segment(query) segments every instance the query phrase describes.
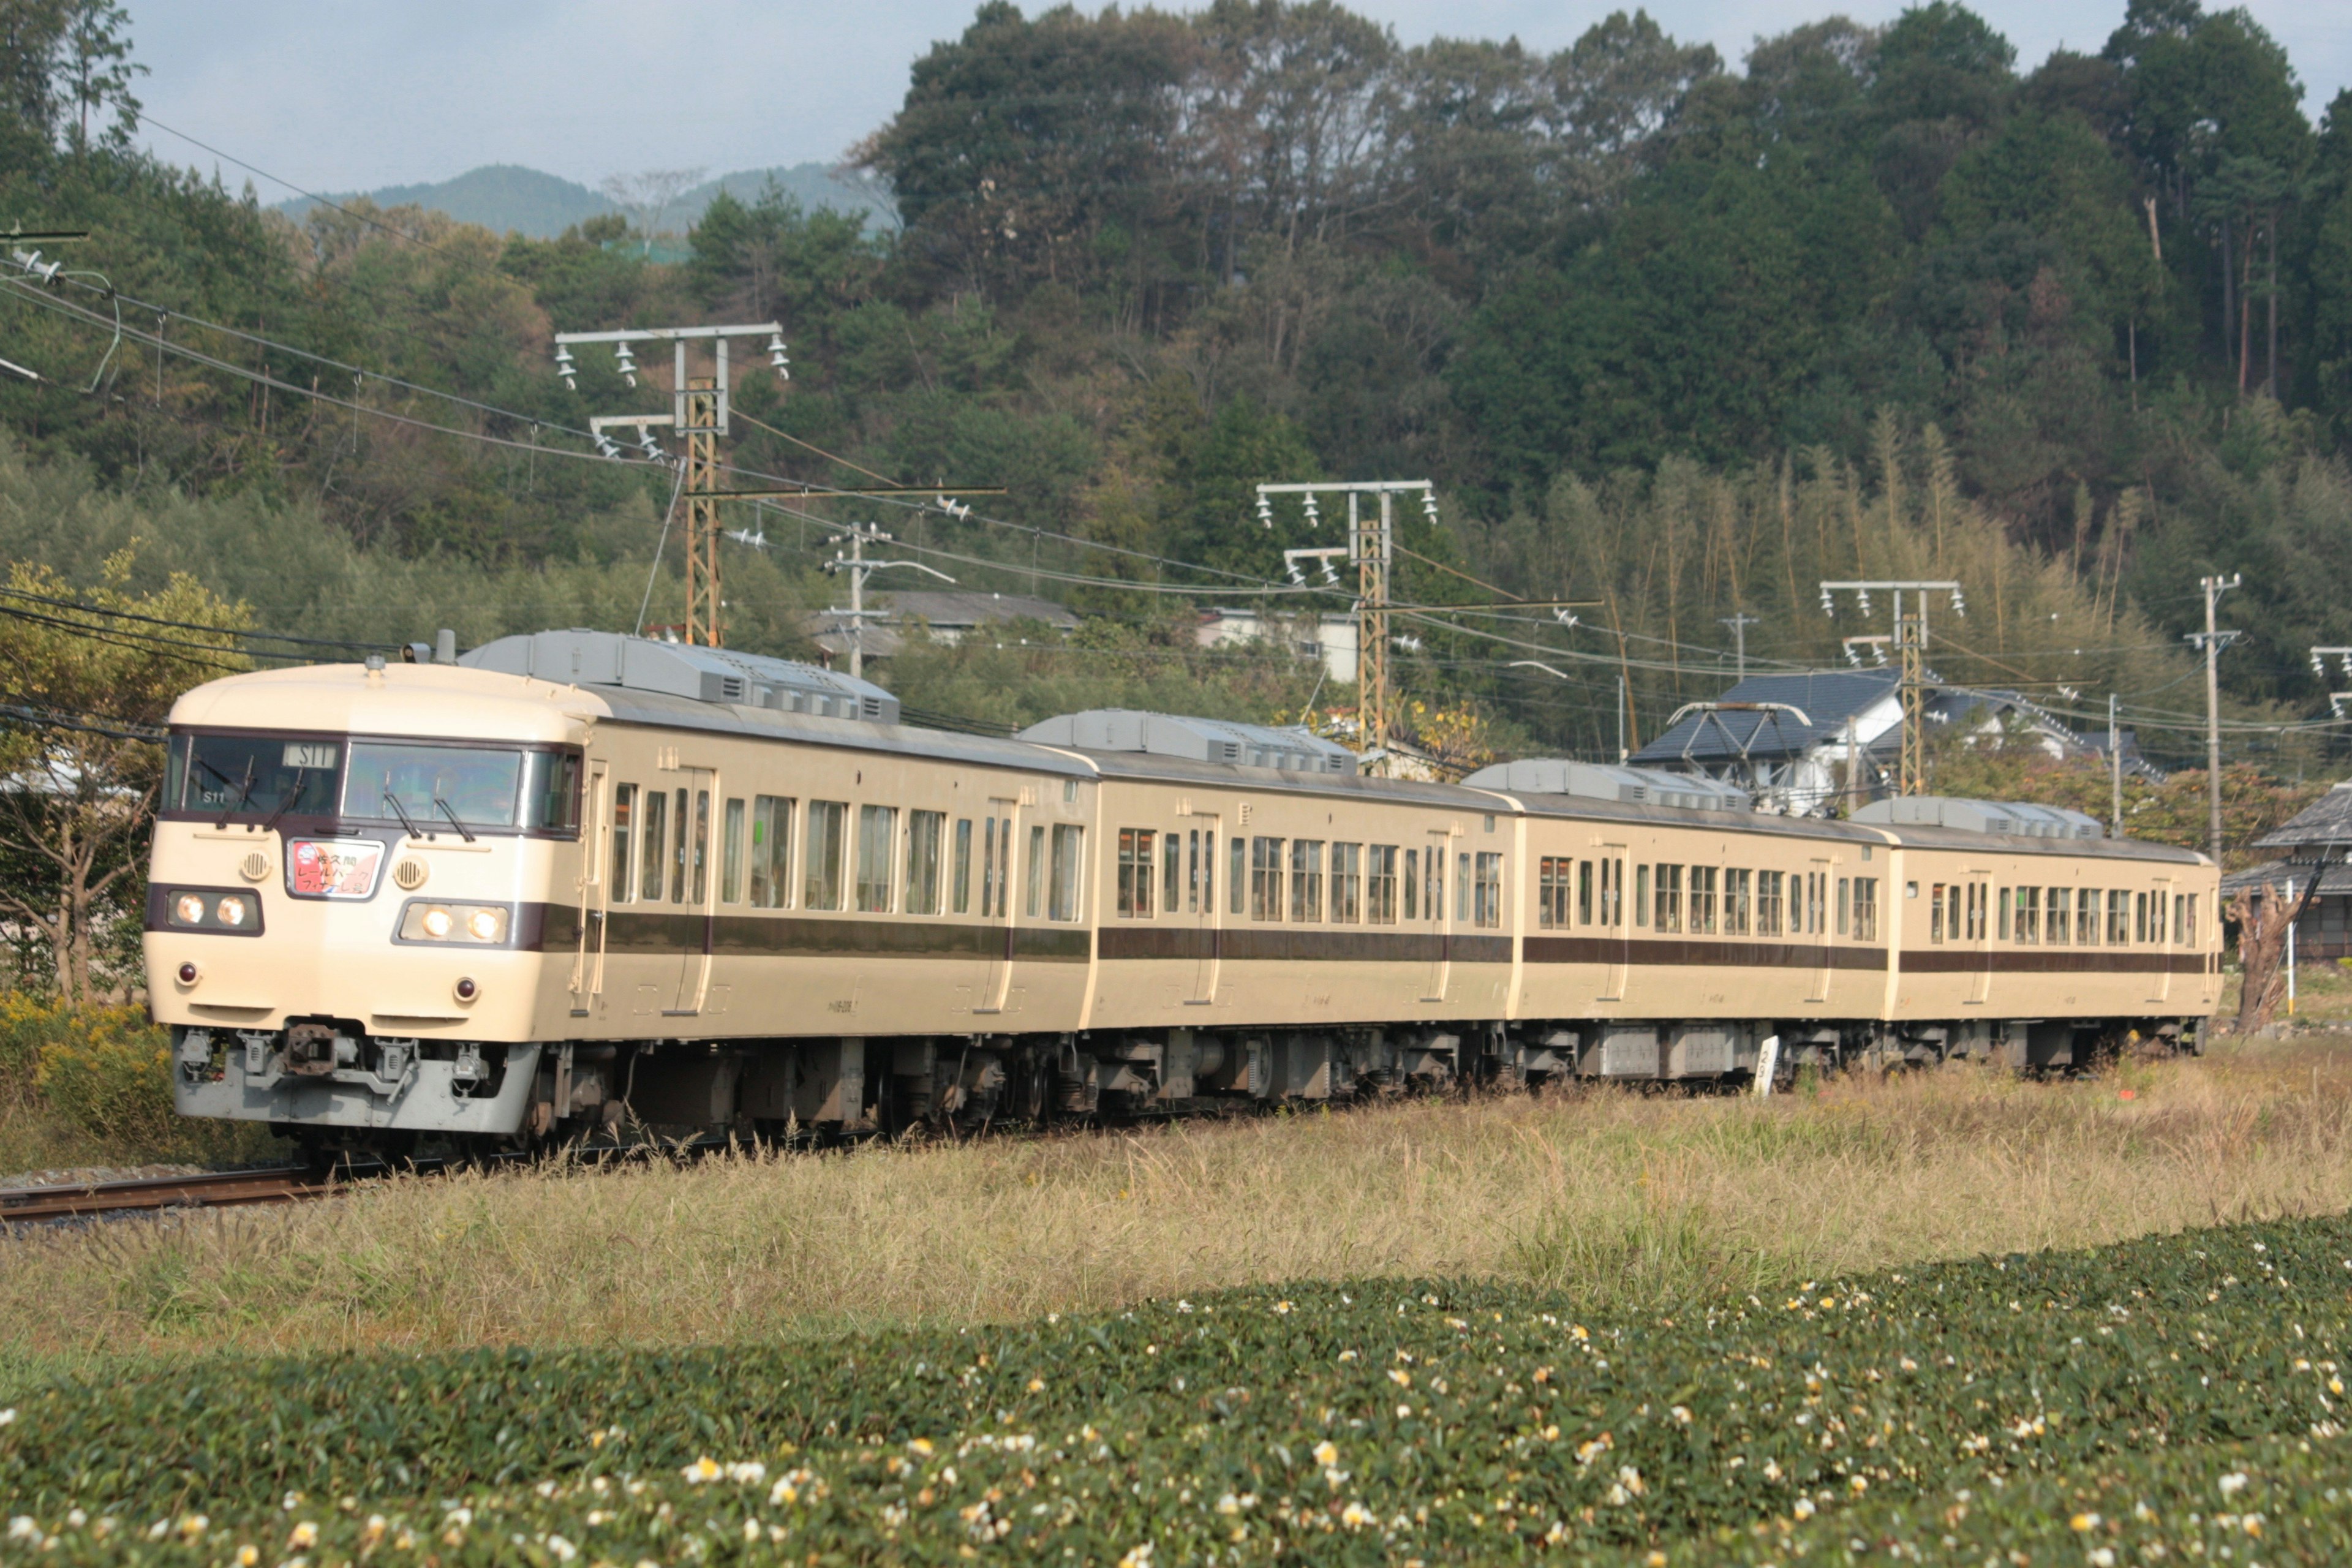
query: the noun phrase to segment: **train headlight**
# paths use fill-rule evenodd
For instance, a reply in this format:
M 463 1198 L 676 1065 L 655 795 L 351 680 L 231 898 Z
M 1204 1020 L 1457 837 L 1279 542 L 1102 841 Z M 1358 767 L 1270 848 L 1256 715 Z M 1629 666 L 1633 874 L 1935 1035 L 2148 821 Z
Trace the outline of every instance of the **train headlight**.
M 179 922 L 187 925 L 200 925 L 204 923 L 206 912 L 206 901 L 202 896 L 194 894 L 183 894 L 174 902 L 174 911 Z
M 220 899 L 215 909 L 216 916 L 221 924 L 233 928 L 240 927 L 246 922 L 247 912 L 246 901 L 242 898 L 232 896 Z
M 183 889 L 162 892 L 162 918 L 171 928 L 224 934 L 260 935 L 262 912 L 257 894 L 243 891 Z
M 507 905 L 447 902 L 415 902 L 405 907 L 399 926 L 399 939 L 404 942 L 461 945 L 505 945 L 511 929 L 511 910 Z

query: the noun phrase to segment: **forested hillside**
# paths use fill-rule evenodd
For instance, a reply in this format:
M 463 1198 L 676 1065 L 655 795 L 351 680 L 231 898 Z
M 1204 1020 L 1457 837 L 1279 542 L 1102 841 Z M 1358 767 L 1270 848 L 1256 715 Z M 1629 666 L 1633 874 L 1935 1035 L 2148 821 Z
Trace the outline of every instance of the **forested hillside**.
M 100 45 L 128 45 L 132 20 L 84 0 L 47 0 L 59 21 L 0 37 L 0 224 L 91 230 L 54 286 L 19 276 L 0 288 L 0 354 L 45 378 L 0 377 L 0 495 L 48 498 L 0 521 L 14 549 L 81 571 L 94 557 L 65 519 L 84 506 L 155 538 L 142 572 L 189 564 L 273 627 L 388 637 L 455 623 L 468 638 L 556 617 L 630 623 L 670 492 L 667 469 L 600 460 L 579 434 L 589 415 L 657 405 L 592 353 L 571 393 L 551 368 L 551 331 L 777 316 L 791 340 L 793 380 L 744 379 L 731 461 L 756 474 L 1007 487 L 969 520 L 904 511 L 885 521 L 967 584 L 1064 596 L 1139 658 L 1181 640 L 1181 615 L 1283 579 L 1282 549 L 1335 541 L 1290 507 L 1260 526 L 1252 484 L 1314 477 L 1434 479 L 1437 518 L 1409 517 L 1399 596 L 1426 607 L 1574 599 L 1573 626 L 1547 611 L 1425 611 L 1401 619 L 1402 690 L 1433 708 L 1470 704 L 1547 743 L 1613 753 L 1614 681 L 1630 671 L 1642 730 L 1729 678 L 1727 616 L 1751 614 L 1750 660 L 1836 661 L 1841 637 L 1888 627 L 1820 611 L 1820 578 L 1928 571 L 1965 582 L 1970 618 L 1937 625 L 1937 669 L 2089 714 L 2116 690 L 2152 752 L 2187 753 L 2198 694 L 2179 633 L 2200 623 L 2199 574 L 2242 570 L 2223 680 L 2238 716 L 2300 723 L 2328 711 L 2307 647 L 2352 640 L 2352 95 L 2305 104 L 2290 59 L 2245 13 L 2135 0 L 2101 52 L 2029 62 L 1967 8 L 1937 0 L 1876 29 L 1830 16 L 1727 61 L 1619 13 L 1555 56 L 1481 38 L 1410 46 L 1338 5 L 1222 2 L 1197 12 L 980 9 L 962 35 L 913 63 L 904 100 L 854 156 L 893 188 L 905 227 L 887 236 L 782 197 L 712 202 L 682 266 L 649 262 L 614 217 L 548 240 L 498 237 L 414 209 L 271 212 L 283 191 L 233 190 L 129 151 L 125 63 L 62 19 L 101 14 Z M 793 610 L 825 599 L 815 528 L 744 510 L 764 547 L 729 545 L 739 639 L 791 652 Z M 2243 742 L 2297 766 L 2328 742 L 2305 730 Z M 654 593 L 653 619 L 675 618 L 674 539 Z

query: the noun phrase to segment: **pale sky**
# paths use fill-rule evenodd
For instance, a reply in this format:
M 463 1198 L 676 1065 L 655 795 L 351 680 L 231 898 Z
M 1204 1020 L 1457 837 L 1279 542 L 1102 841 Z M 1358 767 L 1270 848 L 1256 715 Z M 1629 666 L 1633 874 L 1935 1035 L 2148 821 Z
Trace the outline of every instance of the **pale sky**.
M 137 90 L 157 121 L 310 190 L 346 190 L 443 180 L 486 163 L 521 163 L 592 184 L 611 172 L 704 165 L 713 173 L 837 157 L 889 115 L 902 97 L 908 64 L 935 40 L 961 32 L 974 0 L 889 0 L 869 6 L 800 0 L 698 0 L 693 5 L 555 0 L 128 0 L 138 58 L 152 70 Z M 1564 46 L 1613 7 L 1598 0 L 1352 0 L 1351 9 L 1391 24 L 1408 44 L 1435 36 L 1506 37 L 1546 51 Z M 2352 7 L 2335 0 L 2250 0 L 2248 8 L 2289 50 L 2313 121 L 2352 79 Z M 2122 16 L 2123 0 L 1979 0 L 1975 8 L 2009 37 L 2027 69 L 2061 46 L 2095 53 Z M 1832 13 L 1834 0 L 1663 0 L 1648 8 L 1672 36 L 1710 41 L 1735 64 L 1754 39 Z M 157 130 L 142 137 L 158 154 L 211 171 L 216 160 Z M 1842 8 L 1864 22 L 1890 20 L 1902 0 L 1859 0 Z M 257 180 L 265 204 L 291 193 Z M 233 189 L 246 175 L 223 166 Z

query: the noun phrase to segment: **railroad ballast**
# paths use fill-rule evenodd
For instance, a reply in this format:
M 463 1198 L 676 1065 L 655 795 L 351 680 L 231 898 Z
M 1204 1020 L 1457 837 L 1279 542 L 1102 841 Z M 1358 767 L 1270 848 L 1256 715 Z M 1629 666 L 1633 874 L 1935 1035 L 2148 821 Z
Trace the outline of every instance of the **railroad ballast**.
M 1130 1116 L 1567 1077 L 1736 1081 L 1801 1068 L 1985 1058 L 2024 1067 L 2073 1066 L 2132 1037 L 2189 1047 L 2220 988 L 2215 867 L 2197 853 L 2104 837 L 2080 815 L 1981 802 L 1897 800 L 1837 822 L 1765 816 L 1710 781 L 1540 759 L 1497 764 L 1456 785 L 1360 777 L 1351 752 L 1301 731 L 1123 711 L 1065 715 L 1009 741 L 911 727 L 879 688 L 804 664 L 575 630 L 504 638 L 448 662 L 316 666 L 236 676 L 191 690 L 174 708 L 144 940 L 152 1007 L 173 1032 L 176 1102 L 184 1115 L 266 1121 L 313 1145 L 403 1147 L 416 1137 L 509 1142 L 640 1129 L 769 1135 L 1093 1114 Z

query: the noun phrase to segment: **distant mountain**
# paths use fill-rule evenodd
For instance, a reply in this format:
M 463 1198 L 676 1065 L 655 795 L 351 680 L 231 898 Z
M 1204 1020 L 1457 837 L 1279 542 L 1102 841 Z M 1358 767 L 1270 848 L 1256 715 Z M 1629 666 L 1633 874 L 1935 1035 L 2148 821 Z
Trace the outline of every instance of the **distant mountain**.
M 499 233 L 517 232 L 536 238 L 551 238 L 572 226 L 614 209 L 605 195 L 570 180 L 517 165 L 493 163 L 437 184 L 392 186 L 363 193 L 328 193 L 328 200 L 344 204 L 361 194 L 380 206 L 416 205 Z M 854 175 L 836 177 L 828 165 L 808 163 L 733 173 L 708 182 L 682 195 L 666 217 L 663 227 L 683 234 L 722 188 L 746 204 L 758 200 L 770 180 L 804 206 L 866 216 L 877 227 L 896 227 L 896 217 L 885 186 Z M 278 205 L 279 209 L 299 221 L 315 203 L 303 196 Z

